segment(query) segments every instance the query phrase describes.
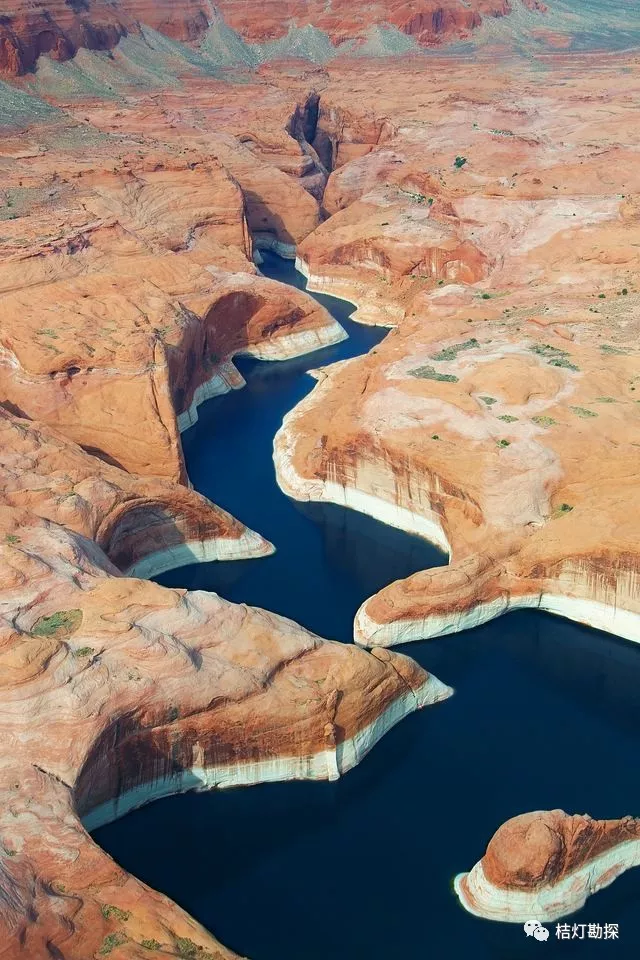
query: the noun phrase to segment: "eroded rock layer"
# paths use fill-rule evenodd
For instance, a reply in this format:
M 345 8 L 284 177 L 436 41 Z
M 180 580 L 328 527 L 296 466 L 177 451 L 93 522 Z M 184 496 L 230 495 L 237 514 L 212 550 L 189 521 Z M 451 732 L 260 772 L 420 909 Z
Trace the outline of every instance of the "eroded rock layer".
M 305 294 L 259 276 L 253 264 L 253 233 L 258 245 L 295 250 L 296 242 L 319 223 L 319 205 L 302 183 L 309 169 L 301 144 L 283 129 L 300 111 L 295 99 L 274 109 L 273 134 L 262 133 L 264 161 L 259 146 L 249 149 L 251 125 L 233 113 L 227 133 L 201 134 L 201 105 L 208 101 L 211 114 L 217 109 L 209 94 L 187 97 L 185 92 L 143 107 L 138 99 L 130 112 L 100 104 L 80 110 L 84 123 L 71 128 L 55 123 L 44 132 L 58 149 L 55 171 L 48 154 L 38 149 L 14 152 L 10 138 L 4 147 L 4 219 L 0 250 L 0 285 L 4 305 L 0 321 L 0 400 L 16 413 L 46 423 L 100 457 L 133 472 L 186 480 L 178 433 L 194 421 L 199 401 L 242 383 L 230 362 L 235 354 L 250 354 L 268 359 L 286 359 L 343 338 L 343 331 L 326 311 Z M 150 143 L 128 131 L 138 130 L 144 113 Z M 108 131 L 100 135 L 86 121 L 88 113 Z M 168 141 L 153 143 L 153 130 Z
M 638 181 L 635 162 L 640 134 L 630 115 L 627 95 L 640 81 L 636 59 L 625 59 L 625 93 L 617 98 L 614 73 L 584 70 L 584 62 L 564 64 L 540 91 L 528 76 L 502 68 L 510 83 L 476 71 L 472 81 L 453 60 L 441 83 L 428 67 L 421 86 L 398 66 L 365 74 L 346 65 L 333 69 L 319 124 L 336 150 L 343 129 L 350 141 L 369 141 L 366 151 L 334 168 L 323 201 L 332 216 L 299 245 L 298 259 L 312 286 L 357 303 L 356 319 L 396 327 L 369 356 L 319 372 L 319 385 L 287 418 L 275 443 L 280 485 L 293 497 L 343 502 L 431 539 L 450 554 L 450 565 L 392 584 L 364 604 L 356 617 L 355 636 L 363 644 L 388 645 L 464 629 L 520 606 L 540 607 L 634 640 L 640 639 L 638 456 L 640 437 L 638 326 Z M 384 141 L 364 134 L 374 112 L 389 119 Z M 605 98 L 616 119 L 599 111 Z
M 470 872 L 456 877 L 455 888 L 461 903 L 470 912 L 489 919 L 523 923 L 529 920 L 552 921 L 580 909 L 590 895 L 607 886 L 626 870 L 640 863 L 640 821 L 631 817 L 614 820 L 595 820 L 586 815 L 571 816 L 561 810 L 531 812 L 514 818 L 501 826 L 492 839 L 483 858 Z
M 51 955 L 51 947 L 71 958 L 96 955 L 110 944 L 127 944 L 126 956 L 146 957 L 144 941 L 158 942 L 159 955 L 176 950 L 181 937 L 188 938 L 215 957 L 230 955 L 178 908 L 125 873 L 90 840 L 78 817 L 90 826 L 107 821 L 152 798 L 186 789 L 228 786 L 297 777 L 334 778 L 357 762 L 385 730 L 409 711 L 448 695 L 449 690 L 405 657 L 388 654 L 376 658 L 345 645 L 325 642 L 283 618 L 227 602 L 213 594 L 168 590 L 146 581 L 121 577 L 94 541 L 24 509 L 2 507 L 2 641 L 3 754 L 0 760 L 3 948 L 6 957 L 26 956 L 38 960 Z

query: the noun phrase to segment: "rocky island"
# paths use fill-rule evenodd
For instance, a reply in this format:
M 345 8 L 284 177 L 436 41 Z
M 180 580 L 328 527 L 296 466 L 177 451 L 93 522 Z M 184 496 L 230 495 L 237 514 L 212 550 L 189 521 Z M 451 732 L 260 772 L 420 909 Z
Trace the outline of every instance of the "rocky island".
M 603 21 L 571 0 L 419 0 L 265 2 L 262 13 L 236 0 L 0 2 L 0 492 L 2 575 L 0 814 L 0 957 L 7 960 L 97 960 L 171 956 L 202 960 L 238 956 L 164 893 L 155 891 L 115 862 L 88 832 L 162 796 L 281 780 L 333 780 L 354 767 L 401 718 L 450 697 L 452 680 L 387 647 L 456 634 L 519 608 L 546 611 L 629 641 L 640 641 L 640 350 L 640 122 L 640 28 L 624 0 L 606 0 Z M 203 403 L 246 386 L 240 363 L 248 358 L 281 366 L 319 350 L 314 386 L 279 421 L 272 451 L 277 482 L 288 499 L 345 506 L 435 544 L 450 561 L 396 580 L 361 600 L 353 622 L 353 644 L 321 637 L 283 615 L 206 590 L 162 586 L 151 578 L 197 564 L 268 560 L 279 544 L 192 486 L 183 441 Z M 553 811 L 521 814 L 498 829 L 482 860 L 454 886 L 468 913 L 510 923 L 565 917 L 639 860 L 637 820 L 597 820 Z M 370 351 L 332 363 L 331 351 L 348 336 L 326 296 L 353 303 L 355 321 L 389 331 Z M 307 285 L 278 282 L 260 268 L 271 253 L 294 262 Z

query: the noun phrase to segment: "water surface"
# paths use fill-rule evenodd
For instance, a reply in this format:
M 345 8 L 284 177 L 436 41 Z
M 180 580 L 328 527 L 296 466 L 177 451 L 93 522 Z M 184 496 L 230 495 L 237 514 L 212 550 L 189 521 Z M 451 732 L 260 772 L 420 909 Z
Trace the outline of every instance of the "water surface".
M 567 923 L 619 923 L 620 940 L 556 940 L 554 923 L 547 943 L 526 939 L 521 927 L 478 920 L 461 910 L 451 889 L 452 877 L 478 860 L 498 824 L 521 811 L 558 808 L 603 818 L 640 812 L 638 757 L 640 658 L 634 645 L 538 612 L 522 611 L 459 635 L 408 645 L 404 650 L 457 690 L 452 699 L 406 719 L 386 736 L 361 765 L 338 782 L 271 784 L 219 793 L 191 794 L 161 800 L 95 832 L 95 839 L 128 870 L 177 901 L 228 946 L 253 960 L 468 960 L 518 960 L 530 957 L 640 957 L 640 870 L 631 871 L 595 897 Z M 424 541 L 333 505 L 300 505 L 284 496 L 276 485 L 272 460 L 273 437 L 285 413 L 314 386 L 304 370 L 368 351 L 385 333 L 348 321 L 349 304 L 318 295 L 350 332 L 349 341 L 288 363 L 238 362 L 248 387 L 202 405 L 198 422 L 182 439 L 193 485 L 275 543 L 278 553 L 262 560 L 194 565 L 158 577 L 166 585 L 213 590 L 230 599 L 260 605 L 293 618 L 326 637 L 350 642 L 353 614 L 363 600 L 391 580 L 444 561 L 442 554 Z M 264 270 L 271 276 L 304 285 L 292 266 L 269 256 Z

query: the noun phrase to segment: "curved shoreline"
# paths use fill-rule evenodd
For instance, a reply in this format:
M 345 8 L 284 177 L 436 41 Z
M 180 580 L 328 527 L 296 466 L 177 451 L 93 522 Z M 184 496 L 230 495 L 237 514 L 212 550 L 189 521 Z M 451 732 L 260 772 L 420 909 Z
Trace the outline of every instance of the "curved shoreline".
M 632 839 L 604 852 L 578 869 L 568 874 L 559 883 L 542 886 L 534 891 L 498 887 L 487 879 L 480 861 L 469 872 L 458 874 L 454 879 L 454 888 L 461 905 L 471 914 L 486 919 L 520 924 L 532 919 L 548 922 L 557 920 L 582 908 L 589 896 L 608 886 L 627 870 L 640 864 L 640 840 Z
M 124 576 L 145 579 L 150 579 L 174 569 L 197 563 L 251 559 L 269 556 L 275 552 L 275 546 L 253 530 L 246 528 L 240 537 L 215 537 L 205 540 L 190 540 L 153 552 L 133 564 L 123 572 Z
M 179 433 L 183 433 L 198 421 L 198 407 L 208 400 L 245 386 L 245 380 L 232 362 L 235 356 L 243 356 L 272 362 L 292 360 L 325 347 L 337 344 L 348 338 L 348 334 L 335 319 L 331 325 L 311 330 L 302 331 L 277 338 L 273 343 L 267 342 L 237 351 L 222 361 L 210 379 L 201 384 L 195 389 L 192 401 L 187 409 L 176 416 Z
M 398 308 L 396 319 L 384 322 L 384 319 L 369 319 L 364 315 L 367 310 L 374 316 L 377 310 L 382 314 L 381 309 L 371 304 L 366 304 L 354 298 L 349 291 L 349 296 L 344 296 L 340 293 L 334 292 L 334 287 L 339 289 L 349 285 L 329 276 L 323 276 L 311 274 L 309 266 L 300 256 L 295 255 L 295 267 L 307 280 L 306 290 L 331 296 L 353 305 L 354 309 L 349 319 L 364 325 L 381 327 L 387 329 L 393 329 L 404 316 L 404 311 Z M 385 304 L 385 310 L 392 310 L 391 304 Z
M 640 614 L 594 600 L 544 592 L 516 597 L 506 594 L 488 603 L 480 603 L 466 611 L 453 610 L 449 613 L 434 614 L 429 617 L 399 620 L 384 624 L 371 619 L 366 611 L 367 599 L 357 611 L 354 623 L 354 639 L 359 645 L 367 647 L 379 646 L 388 647 L 410 642 L 449 635 L 479 626 L 509 612 L 524 609 L 536 609 L 561 617 L 633 642 L 640 642 Z
M 335 780 L 358 764 L 384 735 L 405 717 L 417 710 L 448 698 L 454 691 L 431 673 L 417 691 L 410 689 L 396 699 L 374 720 L 351 737 L 321 752 L 299 757 L 276 757 L 272 759 L 206 768 L 196 765 L 172 778 L 163 778 L 151 783 L 143 784 L 91 809 L 80 818 L 85 829 L 90 831 L 113 821 L 154 800 L 193 790 L 223 789 L 279 781 L 302 780 Z

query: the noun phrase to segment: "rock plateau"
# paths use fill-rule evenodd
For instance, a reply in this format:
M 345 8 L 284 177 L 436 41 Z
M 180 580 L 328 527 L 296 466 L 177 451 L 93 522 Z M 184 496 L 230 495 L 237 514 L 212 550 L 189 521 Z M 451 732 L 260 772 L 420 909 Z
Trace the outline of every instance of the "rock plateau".
M 246 3 L 25 2 L 3 2 L 0 23 L 0 515 L 1 574 L 0 956 L 9 960 L 94 960 L 171 956 L 209 960 L 233 955 L 177 906 L 127 873 L 94 844 L 87 830 L 166 793 L 290 778 L 334 778 L 357 763 L 390 726 L 410 711 L 447 697 L 452 691 L 412 660 L 385 647 L 469 628 L 520 606 L 539 608 L 639 640 L 640 264 L 640 60 L 634 50 L 591 53 L 592 6 L 501 0 L 347 3 L 266 3 L 262 18 Z M 190 488 L 180 439 L 205 399 L 244 386 L 234 356 L 285 360 L 343 339 L 343 328 L 309 295 L 260 274 L 261 249 L 296 258 L 311 287 L 355 302 L 357 319 L 392 331 L 369 355 L 316 371 L 317 386 L 286 418 L 274 445 L 279 483 L 292 498 L 340 502 L 430 539 L 449 554 L 450 564 L 391 584 L 365 601 L 354 622 L 357 647 L 321 639 L 289 620 L 206 593 L 164 588 L 143 578 L 192 561 L 264 556 L 272 545 Z M 637 859 L 637 821 L 595 821 L 552 811 L 509 820 L 456 889 L 470 911 L 505 920 L 567 914 Z M 619 0 L 610 0 L 601 44 L 625 21 Z

